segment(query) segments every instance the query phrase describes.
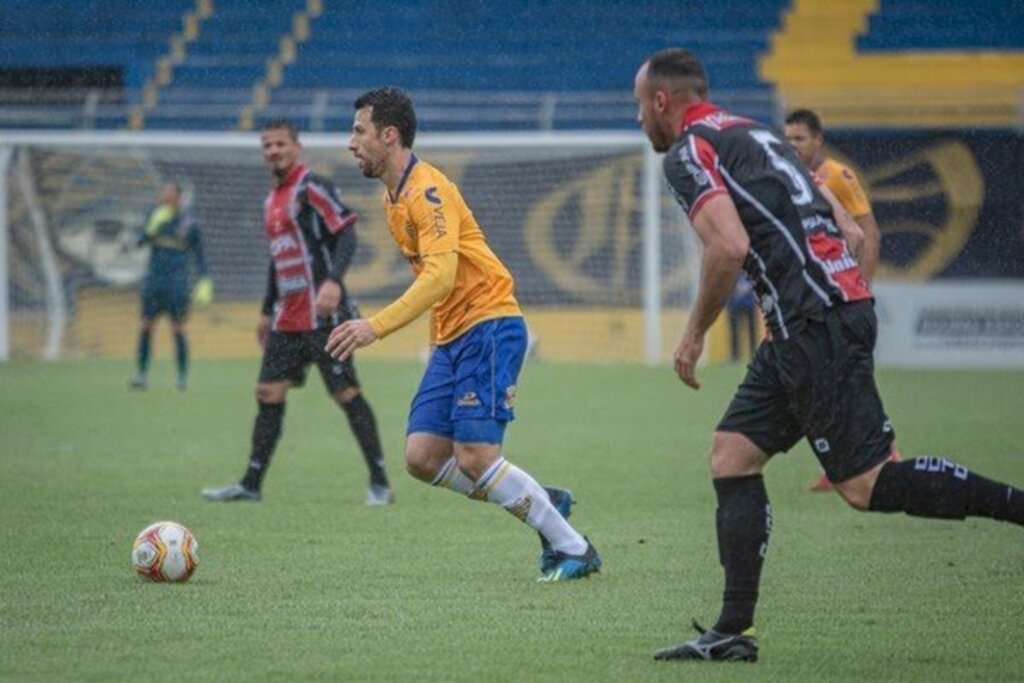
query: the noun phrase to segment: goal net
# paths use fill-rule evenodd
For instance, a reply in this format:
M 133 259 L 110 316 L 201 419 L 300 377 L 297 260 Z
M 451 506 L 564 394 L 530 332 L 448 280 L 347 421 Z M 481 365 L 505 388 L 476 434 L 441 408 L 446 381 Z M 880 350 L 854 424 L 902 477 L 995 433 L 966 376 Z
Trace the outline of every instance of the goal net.
M 186 204 L 198 221 L 217 296 L 213 306 L 191 311 L 190 334 L 196 357 L 240 357 L 258 355 L 253 333 L 265 285 L 269 255 L 262 227 L 262 206 L 270 184 L 255 135 L 57 133 L 0 135 L 0 165 L 3 175 L 0 227 L 6 234 L 0 267 L 0 320 L 1 350 L 12 356 L 48 357 L 89 356 L 131 357 L 140 309 L 138 293 L 149 255 L 135 243 L 163 183 L 172 179 L 184 186 Z M 628 134 L 438 134 L 417 140 L 417 152 L 457 182 L 494 250 L 514 274 L 537 358 L 560 361 L 654 362 L 667 356 L 682 324 L 681 310 L 693 292 L 699 256 L 684 218 L 663 187 L 659 158 L 649 151 L 641 136 Z M 390 238 L 381 207 L 382 184 L 361 177 L 340 136 L 307 135 L 302 138 L 305 162 L 337 183 L 346 202 L 362 216 L 357 228 L 359 247 L 345 283 L 366 315 L 392 300 L 410 284 L 412 275 Z M 425 319 L 362 353 L 377 357 L 412 358 L 423 353 L 427 338 Z M 168 335 L 158 331 L 158 355 Z

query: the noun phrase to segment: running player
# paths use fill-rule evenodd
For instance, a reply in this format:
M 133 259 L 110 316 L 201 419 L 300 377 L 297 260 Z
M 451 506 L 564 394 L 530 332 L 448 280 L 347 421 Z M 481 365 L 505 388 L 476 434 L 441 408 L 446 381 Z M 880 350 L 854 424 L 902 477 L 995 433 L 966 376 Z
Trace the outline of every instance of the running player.
M 414 477 L 476 499 L 496 503 L 538 531 L 542 540 L 541 582 L 579 579 L 597 571 L 602 563 L 594 547 L 567 522 L 572 496 L 562 489 L 543 489 L 530 475 L 503 458 L 501 447 L 507 423 L 512 420 L 517 379 L 527 346 L 526 327 L 514 293 L 513 277 L 491 250 L 457 187 L 441 172 L 412 153 L 417 121 L 411 100 L 400 89 L 384 88 L 365 93 L 354 102 L 356 111 L 349 147 L 366 177 L 379 178 L 385 185 L 384 206 L 391 234 L 416 276 L 406 293 L 369 319 L 352 319 L 333 329 L 327 348 L 336 359 L 345 360 L 355 349 L 375 343 L 430 310 L 431 352 L 428 366 L 412 404 L 407 428 L 406 465 Z
M 724 306 L 742 268 L 751 279 L 771 334 L 761 345 L 714 436 L 709 462 L 717 499 L 717 537 L 725 581 L 722 610 L 716 624 L 693 640 L 657 651 L 658 660 L 756 660 L 759 648 L 752 632 L 761 572 L 772 527 L 772 513 L 761 472 L 772 457 L 806 438 L 839 494 L 855 509 L 946 519 L 980 516 L 1024 525 L 1024 491 L 983 477 L 943 458 L 925 456 L 902 462 L 888 461 L 893 433 L 875 384 L 872 353 L 877 329 L 871 294 L 846 243 L 860 232 L 827 191 L 819 191 L 808 169 L 770 127 L 730 114 L 708 101 L 707 79 L 701 62 L 689 50 L 667 49 L 641 64 L 634 83 L 640 122 L 655 151 L 665 152 L 664 169 L 668 182 L 704 246 L 699 290 L 674 358 L 676 375 L 690 388 L 701 387 L 695 372 L 706 334 Z
M 312 172 L 301 160 L 302 150 L 295 127 L 287 120 L 274 120 L 264 125 L 261 137 L 263 157 L 275 183 L 264 203 L 264 226 L 271 256 L 267 290 L 257 331 L 258 340 L 264 351 L 256 394 L 258 409 L 252 436 L 252 448 L 247 470 L 239 483 L 203 490 L 202 495 L 210 501 L 260 500 L 263 481 L 281 433 L 287 393 L 291 385 L 302 382 L 308 365 L 315 362 L 331 398 L 344 411 L 370 473 L 366 505 L 377 506 L 395 502 L 387 477 L 374 413 L 361 392 L 352 357 L 341 361 L 330 358 L 323 348 L 332 326 L 359 314 L 342 281 L 357 244 L 354 225 L 358 217 L 343 204 L 336 186 Z
M 167 314 L 171 321 L 176 353 L 177 387 L 182 392 L 187 386 L 189 359 L 186 325 L 189 307 L 188 268 L 189 253 L 193 254 L 199 279 L 195 289 L 195 297 L 199 303 L 208 303 L 212 300 L 213 288 L 202 246 L 201 233 L 193 216 L 182 208 L 182 187 L 175 182 L 168 182 L 161 188 L 158 206 L 154 209 L 139 236 L 139 246 L 149 245 L 151 249 L 149 263 L 142 290 L 142 316 L 137 348 L 137 371 L 129 387 L 141 391 L 147 388 L 152 332 L 157 316 Z

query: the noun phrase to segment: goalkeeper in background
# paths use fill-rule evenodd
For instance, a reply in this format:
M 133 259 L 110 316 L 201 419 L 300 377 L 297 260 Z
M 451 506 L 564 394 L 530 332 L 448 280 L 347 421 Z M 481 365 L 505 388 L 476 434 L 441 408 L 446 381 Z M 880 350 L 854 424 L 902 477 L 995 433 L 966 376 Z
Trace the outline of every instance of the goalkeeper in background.
M 197 304 L 205 305 L 212 301 L 213 289 L 202 247 L 201 234 L 193 216 L 182 209 L 182 187 L 174 182 L 168 182 L 161 188 L 159 205 L 154 209 L 140 235 L 138 245 L 151 245 L 150 259 L 142 290 L 142 318 L 137 347 L 137 372 L 130 384 L 131 389 L 143 390 L 147 388 L 147 376 L 151 352 L 151 338 L 155 320 L 163 312 L 170 317 L 175 341 L 177 374 L 177 387 L 181 392 L 187 388 L 188 364 L 188 346 L 185 329 L 189 305 L 188 274 L 188 254 L 193 253 L 199 278 L 192 296 Z

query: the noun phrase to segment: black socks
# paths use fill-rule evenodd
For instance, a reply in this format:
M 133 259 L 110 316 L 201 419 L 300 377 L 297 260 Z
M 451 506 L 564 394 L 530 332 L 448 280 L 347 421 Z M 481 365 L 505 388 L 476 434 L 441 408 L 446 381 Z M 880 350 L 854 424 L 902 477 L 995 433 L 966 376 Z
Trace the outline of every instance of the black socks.
M 970 472 L 964 467 L 943 458 L 924 456 L 897 463 L 887 463 L 880 471 L 873 490 L 869 510 L 881 512 L 904 512 L 911 515 L 924 517 L 961 520 L 968 516 L 979 516 L 1024 525 L 1024 491 Z
M 389 486 L 384 467 L 384 462 L 375 417 L 371 407 L 361 393 L 351 400 L 341 405 L 349 421 L 350 427 L 358 442 L 370 473 L 370 480 L 372 484 L 383 486 Z
M 714 479 L 713 483 L 717 494 L 718 502 L 716 521 L 720 560 L 725 572 L 725 587 L 721 614 L 713 629 L 721 633 L 738 634 L 752 626 L 762 568 L 772 525 L 772 515 L 762 475 L 757 475 Z
M 275 404 L 258 402 L 259 407 L 252 434 L 252 449 L 248 468 L 241 482 L 244 487 L 251 490 L 259 490 L 282 430 L 282 426 L 285 409 L 285 403 Z

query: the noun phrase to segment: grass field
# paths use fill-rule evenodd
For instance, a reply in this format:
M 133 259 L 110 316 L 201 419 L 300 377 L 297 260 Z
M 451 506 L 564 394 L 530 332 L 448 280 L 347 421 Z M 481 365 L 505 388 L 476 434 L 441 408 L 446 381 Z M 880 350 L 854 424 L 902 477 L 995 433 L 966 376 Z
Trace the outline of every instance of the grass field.
M 690 618 L 713 622 L 721 588 L 714 533 L 714 496 L 705 470 L 709 433 L 741 374 L 740 368 L 706 369 L 700 393 L 685 390 L 667 368 L 528 364 L 519 393 L 519 420 L 509 432 L 507 455 L 545 482 L 570 486 L 580 498 L 573 519 L 603 553 L 604 572 L 591 580 L 562 585 L 537 585 L 535 534 L 499 509 L 425 486 L 404 475 L 400 464 L 405 410 L 421 369 L 416 364 L 362 363 L 361 376 L 381 424 L 399 503 L 387 509 L 364 508 L 365 470 L 342 414 L 325 400 L 317 377 L 290 398 L 284 434 L 260 504 L 212 505 L 199 499 L 200 487 L 234 481 L 244 468 L 252 419 L 255 362 L 198 362 L 187 394 L 174 392 L 169 366 L 156 366 L 148 393 L 126 392 L 127 362 L 79 361 L 54 364 L 11 363 L 0 368 L 0 679 L 16 681 L 204 680 L 585 681 L 1010 681 L 1024 677 L 1024 532 L 983 519 L 957 523 L 854 513 L 835 496 L 800 492 L 817 471 L 806 445 L 777 460 L 766 474 L 776 521 L 758 616 L 763 661 L 753 666 L 654 663 L 653 649 L 690 636 Z M 886 372 L 879 379 L 904 454 L 945 454 L 989 476 L 1024 484 L 1024 372 Z M 200 541 L 201 567 L 186 585 L 149 585 L 136 578 L 129 565 L 130 542 L 137 530 L 160 518 L 188 524 Z

